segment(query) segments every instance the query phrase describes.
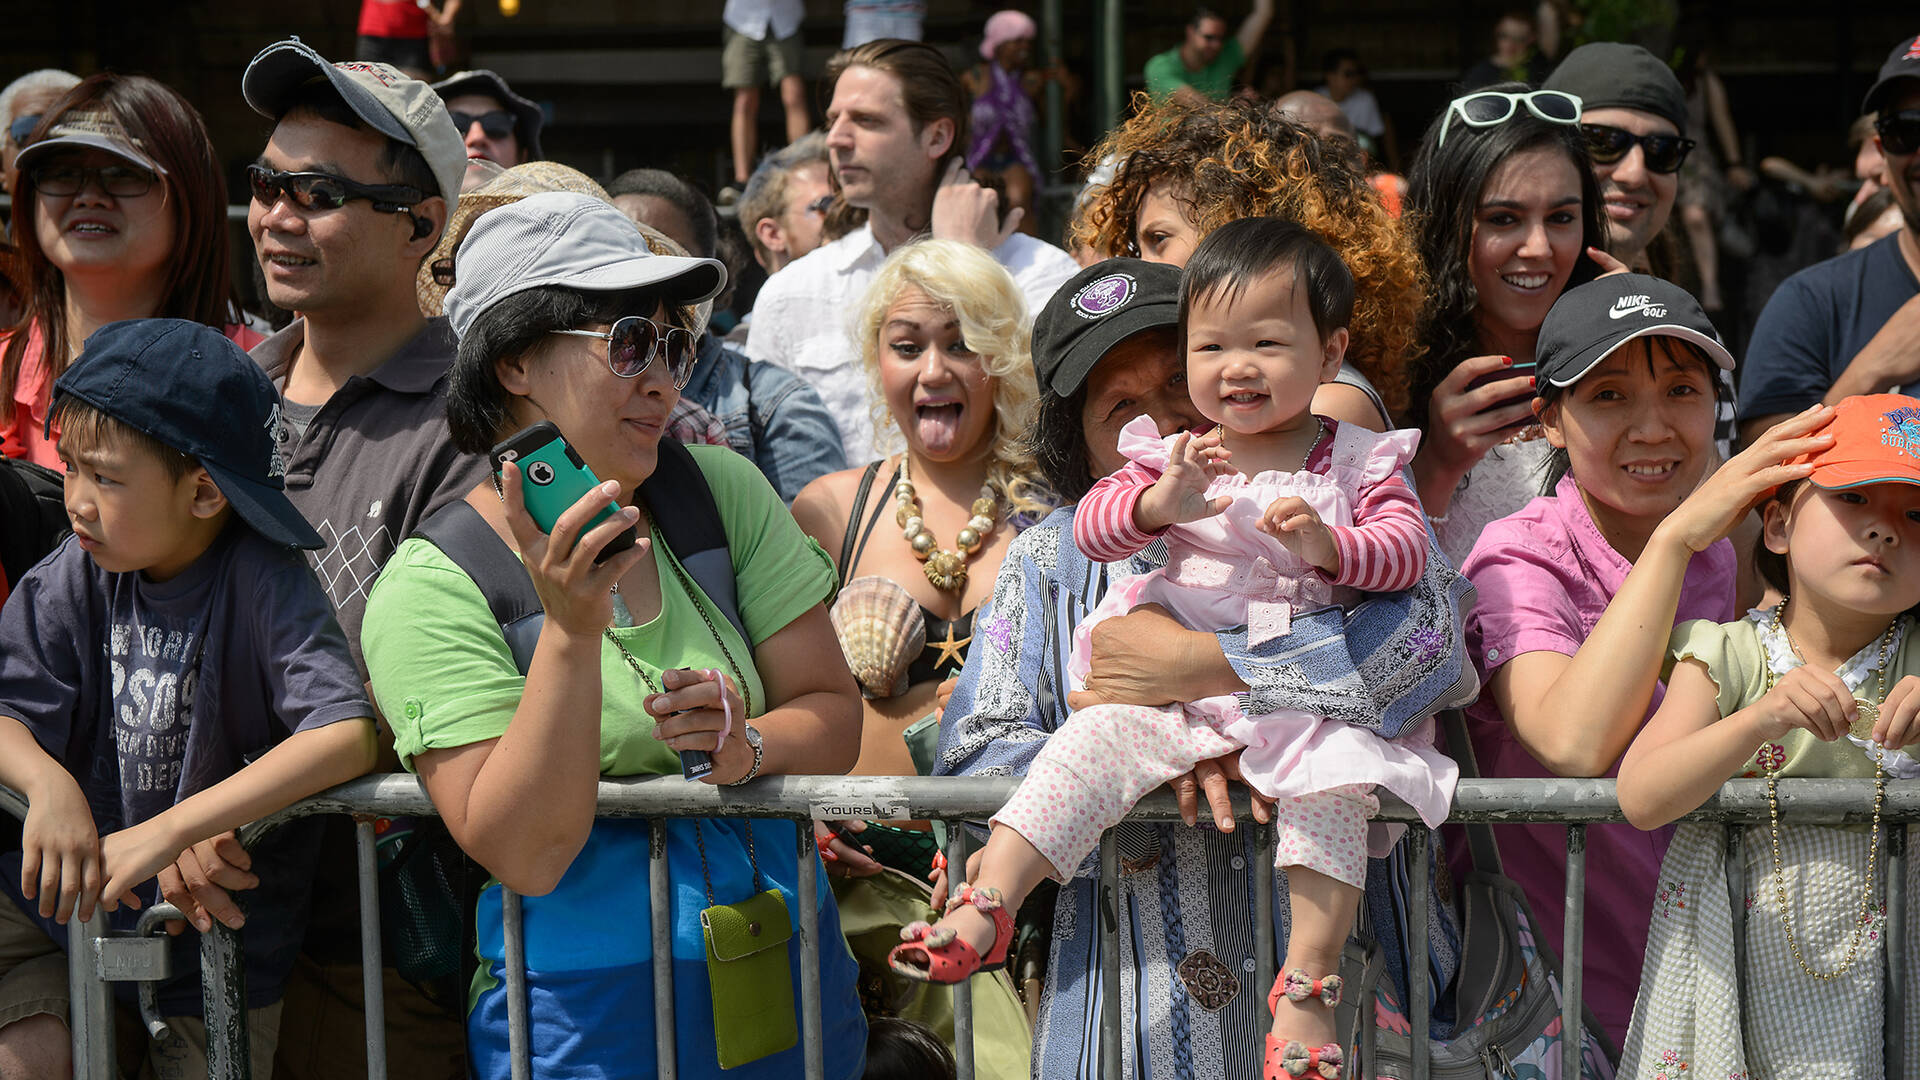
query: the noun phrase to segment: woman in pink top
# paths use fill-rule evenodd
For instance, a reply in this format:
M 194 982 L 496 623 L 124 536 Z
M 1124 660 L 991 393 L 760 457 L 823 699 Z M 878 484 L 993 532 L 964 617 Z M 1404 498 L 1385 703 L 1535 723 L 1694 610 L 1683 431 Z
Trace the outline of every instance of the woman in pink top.
M 1734 364 L 1694 298 L 1668 282 L 1637 274 L 1612 274 L 1570 290 L 1553 306 L 1540 330 L 1535 411 L 1554 451 L 1544 495 L 1485 529 L 1462 568 L 1479 593 L 1465 631 L 1486 690 L 1467 714 L 1474 751 L 1483 775 L 1503 777 L 1607 777 L 1661 697 L 1658 675 L 1671 629 L 1679 620 L 1733 618 L 1736 559 L 1726 534 L 1773 485 L 1804 474 L 1804 467 L 1780 464 L 1803 450 L 1824 445 L 1827 436 L 1804 437 L 1830 410 L 1812 411 L 1783 424 L 1700 484 L 1712 458 L 1717 372 Z M 1644 833 L 1622 824 L 1593 826 L 1587 835 L 1589 875 L 1584 940 L 1586 1002 L 1616 1046 L 1625 1035 L 1639 979 L 1654 885 L 1669 832 Z M 1526 893 L 1543 940 L 1559 948 L 1564 930 L 1565 831 L 1558 825 L 1516 825 L 1498 830 L 1504 863 Z M 1621 670 L 1645 672 L 1639 680 L 1620 680 Z
M 262 339 L 244 326 L 231 286 L 226 228 L 226 188 L 208 134 L 196 110 L 175 91 L 147 77 L 100 74 L 83 81 L 47 112 L 16 160 L 13 235 L 29 281 L 24 314 L 0 344 L 0 454 L 56 467 L 53 439 L 43 434 L 51 387 L 95 328 L 110 322 L 141 317 L 179 317 L 221 327 L 244 349 Z

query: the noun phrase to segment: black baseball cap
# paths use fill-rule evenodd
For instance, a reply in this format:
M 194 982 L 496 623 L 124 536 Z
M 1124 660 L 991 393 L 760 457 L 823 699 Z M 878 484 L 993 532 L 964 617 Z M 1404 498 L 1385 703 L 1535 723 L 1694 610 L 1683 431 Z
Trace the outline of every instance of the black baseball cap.
M 1667 118 L 1683 136 L 1689 132 L 1686 92 L 1670 67 L 1641 46 L 1614 42 L 1594 42 L 1577 47 L 1566 55 L 1542 84 L 1542 89 L 1563 91 L 1580 97 L 1582 112 L 1605 108 L 1626 108 Z
M 1867 93 L 1862 106 L 1862 113 L 1879 112 L 1886 104 L 1885 99 L 1894 92 L 1895 84 L 1904 79 L 1920 79 L 1920 34 L 1903 40 L 1894 47 L 1881 67 L 1876 81 Z
M 1032 353 L 1039 388 L 1063 398 L 1071 396 L 1106 352 L 1129 336 L 1147 329 L 1176 327 L 1178 323 L 1180 270 L 1176 267 L 1132 258 L 1111 258 L 1080 271 L 1055 292 L 1038 315 L 1033 326 Z
M 1694 296 L 1670 282 L 1646 274 L 1611 274 L 1566 291 L 1554 304 L 1541 325 L 1536 347 L 1536 396 L 1545 396 L 1550 386 L 1563 389 L 1576 383 L 1621 346 L 1635 339 L 1651 336 L 1674 336 L 1699 346 L 1722 369 L 1731 370 L 1736 364 Z
M 318 549 L 325 543 L 284 494 L 284 462 L 277 445 L 282 420 L 279 395 L 258 365 L 219 330 L 184 319 L 152 318 L 119 321 L 102 326 L 87 338 L 79 357 L 55 383 L 54 396 L 69 395 L 191 457 L 204 466 L 239 517 L 268 540 L 286 547 Z

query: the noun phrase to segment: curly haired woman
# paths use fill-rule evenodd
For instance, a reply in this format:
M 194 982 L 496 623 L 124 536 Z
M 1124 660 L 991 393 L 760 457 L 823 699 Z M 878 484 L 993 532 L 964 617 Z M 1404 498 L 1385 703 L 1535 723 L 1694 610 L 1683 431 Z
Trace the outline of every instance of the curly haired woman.
M 1192 107 L 1171 103 L 1151 108 L 1142 97 L 1132 118 L 1105 138 L 1089 155 L 1090 160 L 1116 163 L 1111 181 L 1091 190 L 1076 220 L 1072 241 L 1102 258 L 1132 256 L 1181 266 L 1201 240 L 1227 221 L 1269 215 L 1297 221 L 1331 245 L 1355 277 L 1356 294 L 1347 359 L 1335 381 L 1322 386 L 1312 402 L 1315 413 L 1382 431 L 1408 408 L 1408 366 L 1420 352 L 1417 331 L 1426 291 L 1426 275 L 1413 239 L 1398 227 L 1351 158 L 1292 121 L 1272 114 L 1265 105 L 1239 101 Z

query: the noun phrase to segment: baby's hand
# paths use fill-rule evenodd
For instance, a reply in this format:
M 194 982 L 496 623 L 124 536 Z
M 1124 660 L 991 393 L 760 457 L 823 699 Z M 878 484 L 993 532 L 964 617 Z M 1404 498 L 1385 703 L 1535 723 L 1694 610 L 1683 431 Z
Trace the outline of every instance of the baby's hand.
M 1194 521 L 1220 513 L 1231 503 L 1231 496 L 1222 496 L 1209 500 L 1206 491 L 1212 479 L 1233 472 L 1227 460 L 1230 456 L 1216 431 L 1196 438 L 1187 432 L 1177 436 L 1170 450 L 1170 462 L 1160 478 L 1147 488 L 1135 505 L 1134 525 L 1145 532 L 1157 532 L 1172 525 Z
M 1795 728 L 1804 729 L 1823 742 L 1831 742 L 1847 734 L 1856 711 L 1853 694 L 1835 672 L 1804 665 L 1787 672 L 1752 708 L 1755 733 L 1764 741 L 1776 741 Z
M 1887 694 L 1879 709 L 1879 715 L 1872 732 L 1872 742 L 1889 749 L 1900 749 L 1920 739 L 1920 677 L 1910 675 L 1901 679 Z
M 1258 525 L 1261 530 L 1273 536 L 1290 551 L 1330 576 L 1337 576 L 1340 568 L 1339 552 L 1332 533 L 1309 504 L 1299 497 L 1287 496 L 1275 500 L 1262 515 Z

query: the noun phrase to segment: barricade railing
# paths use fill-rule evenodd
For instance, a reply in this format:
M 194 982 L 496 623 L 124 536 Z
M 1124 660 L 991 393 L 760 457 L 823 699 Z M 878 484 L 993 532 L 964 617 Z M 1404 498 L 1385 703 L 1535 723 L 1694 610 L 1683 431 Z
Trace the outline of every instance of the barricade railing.
M 984 820 L 1001 807 L 1018 783 L 1017 777 L 772 777 L 733 789 L 657 777 L 600 783 L 597 815 L 608 818 L 651 818 L 650 911 L 654 956 L 670 957 L 672 928 L 663 821 L 667 817 L 781 818 L 799 823 L 798 878 L 802 1052 L 806 1080 L 824 1080 L 818 926 L 817 873 L 810 823 L 818 819 L 937 820 L 948 823 L 948 865 L 964 866 L 970 843 L 964 822 Z M 1588 826 L 1622 821 L 1612 780 L 1480 779 L 1459 782 L 1449 821 L 1559 824 L 1567 827 L 1566 936 L 1562 954 L 1563 1030 L 1579 1030 Z M 416 777 L 395 774 L 362 778 L 327 791 L 240 830 L 243 845 L 290 820 L 321 813 L 355 817 L 361 911 L 369 1080 L 387 1080 L 373 820 L 437 814 Z M 134 937 L 106 932 L 103 914 L 69 923 L 72 1046 L 77 1077 L 114 1076 L 113 982 L 157 979 L 153 950 Z M 200 943 L 210 1080 L 247 1080 L 251 1075 L 239 935 L 216 922 Z M 1906 829 L 1885 830 L 1887 889 L 1885 1052 L 1889 1075 L 1908 1075 L 1903 1028 L 1906 958 Z M 1103 1080 L 1121 1075 L 1117 850 L 1111 830 L 1100 841 L 1097 904 L 1103 980 L 1100 1055 Z M 1864 824 L 1872 818 L 1872 780 L 1789 779 L 1778 782 L 1779 819 L 1788 824 Z M 1718 823 L 1727 828 L 1729 891 L 1737 920 L 1744 910 L 1739 852 L 1744 826 L 1768 822 L 1770 809 L 1764 780 L 1733 780 L 1683 821 Z M 531 1076 L 523 929 L 518 896 L 508 891 L 503 903 L 510 1046 L 515 1080 Z M 1277 964 L 1273 931 L 1274 873 L 1271 859 L 1258 859 L 1255 888 L 1256 988 L 1271 985 Z M 653 964 L 657 1072 L 661 1080 L 677 1080 L 671 963 Z M 1429 896 L 1428 832 L 1408 805 L 1383 794 L 1379 819 L 1409 823 L 1410 894 Z M 974 1077 L 971 988 L 954 986 L 954 1047 L 961 1080 Z M 1920 821 L 1920 784 L 1889 782 L 1881 815 L 1889 825 Z M 1427 904 L 1411 904 L 1408 972 L 1429 970 Z M 1411 1031 L 1428 1032 L 1432 1004 L 1426 978 L 1409 979 Z M 1178 821 L 1178 804 L 1163 790 L 1142 801 L 1128 821 Z M 1564 1039 L 1562 1076 L 1579 1077 L 1580 1039 Z M 1412 1039 L 1414 1077 L 1429 1076 L 1427 1040 Z M 0 807 L 23 819 L 26 800 L 0 787 Z M 140 920 L 144 932 L 179 913 L 163 905 Z M 141 1011 L 150 1030 L 163 1023 L 144 992 Z M 1236 807 L 1246 821 L 1245 790 L 1235 789 Z M 1259 826 L 1257 836 L 1270 846 L 1271 827 Z

